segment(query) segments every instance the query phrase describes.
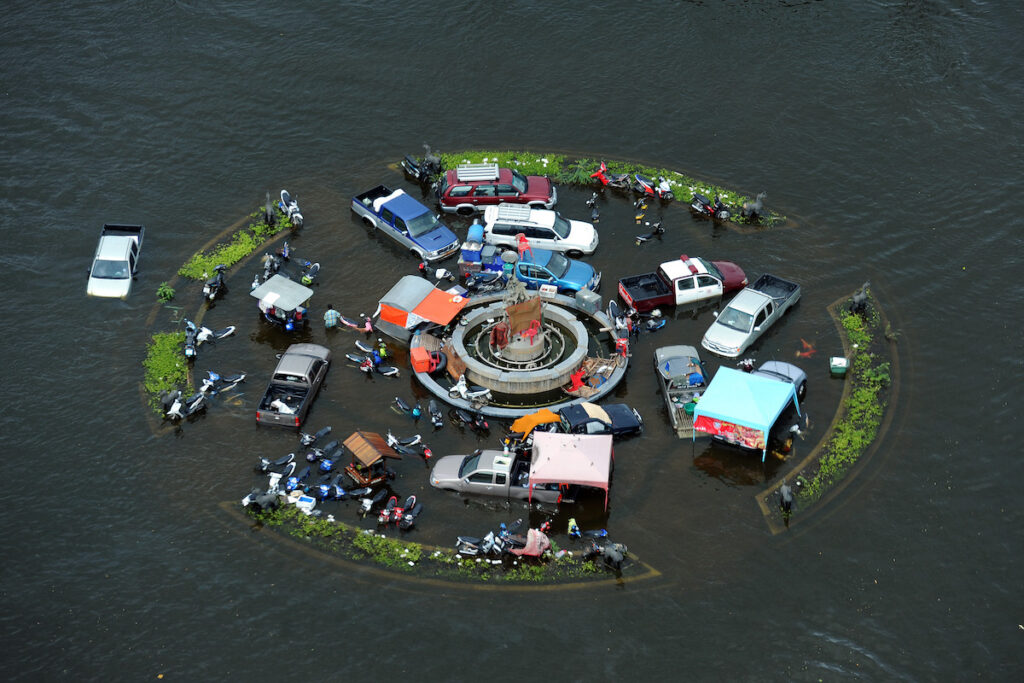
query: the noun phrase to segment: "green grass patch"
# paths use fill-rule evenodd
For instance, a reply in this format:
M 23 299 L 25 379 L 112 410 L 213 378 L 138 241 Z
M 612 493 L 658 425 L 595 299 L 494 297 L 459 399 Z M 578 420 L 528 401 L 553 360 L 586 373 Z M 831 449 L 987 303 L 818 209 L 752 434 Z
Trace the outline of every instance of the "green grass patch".
M 492 558 L 461 557 L 452 549 L 431 547 L 403 539 L 392 526 L 383 530 L 366 529 L 335 520 L 305 515 L 293 505 L 283 505 L 274 511 L 247 510 L 248 514 L 261 525 L 271 528 L 313 545 L 323 551 L 352 560 L 371 563 L 405 573 L 451 580 L 521 584 L 542 583 L 555 583 L 606 578 L 611 575 L 600 563 L 582 559 L 581 551 L 557 559 L 552 552 L 542 558 L 523 558 L 507 557 L 498 562 L 492 562 Z
M 266 222 L 264 210 L 261 208 L 249 215 L 253 220 L 248 226 L 235 232 L 227 242 L 219 243 L 208 251 L 195 253 L 178 271 L 179 275 L 195 280 L 203 280 L 211 276 L 216 266 L 222 264 L 229 267 L 250 254 L 266 241 L 283 230 L 292 228 L 292 224 L 279 208 L 274 207 L 275 217 L 272 225 Z
M 880 317 L 875 307 L 876 301 L 871 297 L 871 305 L 865 313 L 859 315 L 844 311 L 840 320 L 852 350 L 852 357 L 846 380 L 853 385 L 842 407 L 843 417 L 836 426 L 817 463 L 798 475 L 797 479 L 801 485 L 797 494 L 797 505 L 805 509 L 818 500 L 832 487 L 840 481 L 876 438 L 888 401 L 888 389 L 891 383 L 890 365 L 880 351 L 886 337 L 880 327 Z
M 579 158 L 571 159 L 562 155 L 520 151 L 474 150 L 440 154 L 442 168 L 451 169 L 462 163 L 497 163 L 501 166 L 516 169 L 526 175 L 547 175 L 557 183 L 590 187 L 597 187 L 597 182 L 589 176 L 598 168 L 601 159 Z M 708 183 L 667 168 L 647 166 L 627 161 L 604 160 L 610 173 L 640 174 L 652 179 L 665 177 L 672 187 L 678 201 L 689 203 L 695 193 L 703 194 L 712 200 L 717 194 L 723 202 L 732 208 L 735 214 L 730 220 L 736 224 L 753 225 L 751 221 L 738 214 L 744 203 L 752 203 L 754 199 L 733 190 Z M 768 227 L 785 222 L 786 217 L 766 209 L 757 225 Z
M 162 392 L 183 389 L 187 393 L 192 390 L 188 385 L 188 368 L 183 353 L 185 331 L 168 333 L 158 333 L 154 335 L 147 349 L 147 354 L 143 363 L 145 371 L 144 386 L 149 398 L 150 407 L 160 413 L 159 397 Z

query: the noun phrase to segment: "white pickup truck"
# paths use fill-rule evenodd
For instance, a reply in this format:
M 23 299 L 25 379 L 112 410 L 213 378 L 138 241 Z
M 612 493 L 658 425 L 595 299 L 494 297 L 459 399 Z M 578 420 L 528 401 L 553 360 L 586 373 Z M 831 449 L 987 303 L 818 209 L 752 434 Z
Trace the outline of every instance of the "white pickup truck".
M 111 298 L 126 298 L 130 291 L 132 283 L 137 271 L 139 253 L 141 249 L 145 226 L 105 224 L 102 229 L 100 238 L 89 275 L 86 295 Z
M 717 355 L 734 358 L 744 352 L 766 329 L 780 318 L 800 300 L 801 290 L 800 285 L 769 274 L 764 274 L 757 281 L 743 289 L 720 313 L 715 313 L 716 319 L 705 334 L 701 343 L 702 347 Z

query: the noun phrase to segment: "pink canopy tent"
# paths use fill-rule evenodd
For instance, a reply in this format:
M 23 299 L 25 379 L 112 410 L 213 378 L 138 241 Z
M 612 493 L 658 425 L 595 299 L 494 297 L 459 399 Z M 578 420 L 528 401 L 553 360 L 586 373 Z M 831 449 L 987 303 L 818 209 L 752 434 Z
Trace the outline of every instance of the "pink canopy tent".
M 532 499 L 532 486 L 540 484 L 574 484 L 599 488 L 605 490 L 605 505 L 607 509 L 610 474 L 613 456 L 611 435 L 589 435 L 535 432 L 530 477 Z

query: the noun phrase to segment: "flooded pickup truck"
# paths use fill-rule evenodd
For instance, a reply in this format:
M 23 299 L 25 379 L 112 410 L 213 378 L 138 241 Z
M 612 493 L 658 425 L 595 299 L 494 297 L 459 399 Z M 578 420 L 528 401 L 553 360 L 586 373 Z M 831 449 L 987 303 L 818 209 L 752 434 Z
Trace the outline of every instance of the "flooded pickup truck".
M 317 344 L 301 343 L 291 345 L 281 356 L 266 390 L 258 405 L 256 420 L 257 424 L 297 428 L 301 426 L 322 384 L 330 363 L 330 350 Z
M 527 500 L 531 497 L 529 484 L 530 462 L 518 455 L 497 450 L 478 450 L 471 454 L 446 456 L 437 461 L 430 475 L 429 482 L 436 488 L 468 493 L 495 496 L 523 500 Z M 571 501 L 562 495 L 557 486 L 552 484 L 543 484 L 534 488 L 531 496 L 534 501 L 554 504 Z

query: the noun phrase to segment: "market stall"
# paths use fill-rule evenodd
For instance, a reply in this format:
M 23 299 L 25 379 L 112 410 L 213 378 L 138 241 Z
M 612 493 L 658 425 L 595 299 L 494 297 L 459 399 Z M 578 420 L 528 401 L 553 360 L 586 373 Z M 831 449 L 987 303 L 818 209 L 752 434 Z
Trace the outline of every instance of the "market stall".
M 442 326 L 448 324 L 465 306 L 467 302 L 466 298 L 458 294 L 438 289 L 425 279 L 414 275 L 409 275 L 401 278 L 380 300 L 374 316 L 377 320 L 376 325 L 380 330 L 401 341 L 408 341 L 414 328 L 425 322 L 432 322 Z
M 792 401 L 799 415 L 800 410 L 795 387 L 790 383 L 767 378 L 724 367 L 718 371 L 697 403 L 694 412 L 694 440 L 698 430 L 739 446 L 762 451 L 762 462 L 766 458 L 769 434 L 776 421 Z
M 605 493 L 605 508 L 607 508 L 610 476 L 613 458 L 612 435 L 582 435 L 542 432 L 536 431 L 534 435 L 533 453 L 529 479 L 531 487 L 544 484 L 589 486 L 602 489 Z

